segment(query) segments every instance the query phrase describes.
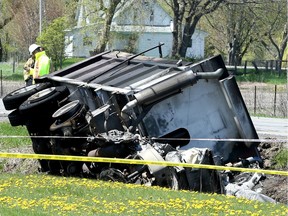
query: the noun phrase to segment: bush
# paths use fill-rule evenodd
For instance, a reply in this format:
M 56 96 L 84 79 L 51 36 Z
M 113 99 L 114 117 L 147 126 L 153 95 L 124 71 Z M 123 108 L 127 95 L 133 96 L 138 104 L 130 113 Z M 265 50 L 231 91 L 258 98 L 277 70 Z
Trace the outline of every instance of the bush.
M 272 161 L 277 164 L 275 164 L 275 168 L 281 169 L 282 168 L 287 168 L 288 166 L 288 149 L 282 149 L 272 160 Z

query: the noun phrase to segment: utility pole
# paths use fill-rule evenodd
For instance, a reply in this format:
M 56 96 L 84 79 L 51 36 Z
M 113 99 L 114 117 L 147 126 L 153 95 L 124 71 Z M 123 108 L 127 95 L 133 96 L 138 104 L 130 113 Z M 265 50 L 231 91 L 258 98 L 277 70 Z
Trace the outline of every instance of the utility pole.
M 41 35 L 42 31 L 42 0 L 39 0 L 39 35 Z

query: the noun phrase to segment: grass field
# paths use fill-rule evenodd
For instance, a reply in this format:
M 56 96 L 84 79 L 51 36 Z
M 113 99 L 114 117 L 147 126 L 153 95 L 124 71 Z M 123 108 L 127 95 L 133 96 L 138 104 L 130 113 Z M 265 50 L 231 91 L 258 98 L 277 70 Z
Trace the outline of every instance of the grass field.
M 0 178 L 0 215 L 33 215 L 37 216 L 46 215 L 131 215 L 218 215 L 243 215 L 259 216 L 264 214 L 269 215 L 288 215 L 288 206 L 281 204 L 264 203 L 217 194 L 208 194 L 189 191 L 174 191 L 167 188 L 153 187 L 148 187 L 132 184 L 125 184 L 117 182 L 105 182 L 94 179 L 54 176 L 41 173 L 31 174 L 27 175 L 19 173 L 13 174 L 9 173 L 1 173 Z M 13 148 L 29 147 L 31 142 L 28 138 L 22 139 L 4 137 L 0 139 L 1 149 L 3 151 Z M 11 127 L 8 122 L 0 123 L 0 136 L 8 135 L 26 136 L 27 134 L 25 127 Z
M 12 80 L 14 81 L 19 80 L 23 80 L 23 69 L 24 63 L 21 63 L 15 64 L 14 70 L 13 68 L 13 64 L 9 63 L 2 62 L 1 64 L 0 62 L 0 75 L 3 80 Z
M 9 122 L 1 122 L 0 125 L 0 136 L 2 136 L 0 143 L 1 150 L 9 149 L 13 148 L 26 147 L 31 145 L 31 141 L 30 138 L 18 138 L 4 137 L 7 136 L 28 136 L 28 131 L 27 133 L 26 127 L 19 126 L 15 127 L 12 127 Z
M 200 193 L 188 191 L 174 191 L 166 188 L 154 187 L 148 187 L 132 184 L 125 184 L 117 182 L 106 182 L 90 179 L 69 177 L 69 178 L 40 174 L 36 175 L 2 174 L 0 178 L 0 202 L 1 204 L 0 215 L 68 215 L 155 215 L 240 215 L 249 215 L 253 216 L 268 215 L 288 215 L 288 206 L 281 204 L 264 203 L 222 195 Z

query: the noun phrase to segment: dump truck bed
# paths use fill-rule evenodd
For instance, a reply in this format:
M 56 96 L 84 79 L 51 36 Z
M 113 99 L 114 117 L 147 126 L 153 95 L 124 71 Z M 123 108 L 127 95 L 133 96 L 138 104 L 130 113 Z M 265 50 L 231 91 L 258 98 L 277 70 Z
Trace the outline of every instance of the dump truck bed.
M 137 131 L 143 136 L 156 139 L 161 142 L 169 143 L 178 148 L 185 149 L 195 147 L 212 149 L 215 156 L 219 156 L 226 162 L 236 161 L 240 158 L 245 158 L 251 156 L 259 156 L 257 149 L 258 142 L 252 140 L 259 139 L 236 82 L 235 77 L 229 74 L 220 55 L 212 57 L 196 63 L 186 62 L 176 64 L 176 61 L 142 56 L 134 56 L 128 53 L 107 51 L 82 61 L 62 70 L 53 73 L 41 80 L 50 80 L 56 85 L 66 85 L 72 93 L 71 99 L 79 100 L 87 105 L 93 114 L 94 111 L 95 125 L 99 133 L 113 129 Z M 240 141 L 235 142 L 235 139 L 244 139 Z M 109 112 L 109 119 L 105 113 L 105 112 Z

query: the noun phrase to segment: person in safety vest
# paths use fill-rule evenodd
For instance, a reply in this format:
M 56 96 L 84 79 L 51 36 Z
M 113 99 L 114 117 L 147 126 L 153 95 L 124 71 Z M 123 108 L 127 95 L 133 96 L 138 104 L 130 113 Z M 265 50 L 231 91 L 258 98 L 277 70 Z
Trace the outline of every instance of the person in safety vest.
M 34 65 L 34 59 L 32 55 L 31 55 L 27 61 L 24 65 L 24 70 L 23 72 L 24 80 L 26 84 L 26 86 L 28 86 L 32 85 L 33 81 Z
M 46 54 L 43 48 L 40 46 L 36 44 L 32 44 L 29 48 L 29 53 L 30 51 L 31 55 L 35 57 L 35 65 L 33 75 L 33 83 L 35 83 L 35 79 L 36 79 L 42 76 L 49 74 L 50 70 L 50 59 Z

